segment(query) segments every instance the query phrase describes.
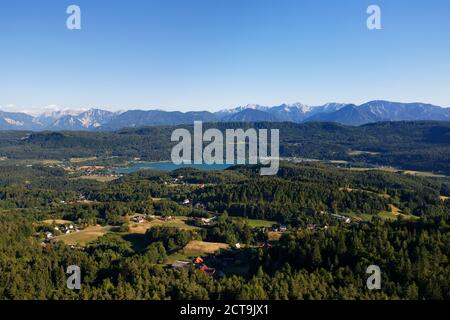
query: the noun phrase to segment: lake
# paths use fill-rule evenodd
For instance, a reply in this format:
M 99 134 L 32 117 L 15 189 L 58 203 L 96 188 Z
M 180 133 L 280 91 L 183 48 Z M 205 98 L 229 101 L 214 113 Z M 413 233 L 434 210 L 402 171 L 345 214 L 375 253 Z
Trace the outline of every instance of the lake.
M 139 162 L 141 163 L 136 163 L 128 167 L 114 169 L 115 173 L 123 174 L 127 174 L 142 170 L 149 169 L 165 171 L 171 171 L 176 170 L 182 168 L 194 168 L 202 170 L 224 170 L 232 166 L 228 164 L 214 164 L 210 165 L 206 164 L 188 164 L 176 165 L 171 162 Z

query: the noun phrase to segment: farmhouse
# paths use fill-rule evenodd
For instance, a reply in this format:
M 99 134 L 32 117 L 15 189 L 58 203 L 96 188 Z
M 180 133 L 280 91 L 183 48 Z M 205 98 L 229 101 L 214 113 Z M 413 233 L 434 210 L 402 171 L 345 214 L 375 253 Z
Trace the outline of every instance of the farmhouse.
M 146 220 L 143 215 L 135 215 L 132 219 L 133 222 L 138 223 L 144 223 Z
M 203 264 L 204 265 L 200 266 L 199 270 L 203 271 L 206 275 L 210 276 L 214 276 L 215 272 L 216 274 L 216 270 L 215 268 L 211 268 Z
M 199 257 L 198 257 L 194 260 L 194 264 L 202 264 L 204 262 L 203 258 Z
M 342 221 L 347 224 L 351 223 L 351 219 L 348 217 L 343 216 L 338 214 L 332 214 L 330 215 L 340 221 Z

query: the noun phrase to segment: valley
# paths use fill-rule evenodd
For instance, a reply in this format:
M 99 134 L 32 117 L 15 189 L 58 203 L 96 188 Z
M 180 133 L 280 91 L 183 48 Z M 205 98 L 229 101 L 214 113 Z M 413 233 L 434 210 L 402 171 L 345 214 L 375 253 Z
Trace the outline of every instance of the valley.
M 115 133 L 66 132 L 31 133 L 7 132 L 0 136 L 0 269 L 13 264 L 14 271 L 8 273 L 18 286 L 12 289 L 0 278 L 0 296 L 16 299 L 29 295 L 48 299 L 55 296 L 89 300 L 103 297 L 109 299 L 205 299 L 209 298 L 254 299 L 324 299 L 447 299 L 449 268 L 445 258 L 448 245 L 450 181 L 445 161 L 450 142 L 444 138 L 450 130 L 448 124 L 429 122 L 378 124 L 354 128 L 329 124 L 282 124 L 282 149 L 283 156 L 277 176 L 265 177 L 258 175 L 258 165 L 240 165 L 206 170 L 190 166 L 168 166 L 166 138 L 174 127 L 128 129 Z M 79 264 L 86 276 L 82 293 L 69 292 L 61 283 L 60 265 Z M 370 264 L 379 265 L 385 273 L 386 291 L 372 292 L 364 289 L 365 267 Z M 30 291 L 21 286 L 25 278 L 37 285 Z M 13 253 L 25 258 L 8 259 Z M 407 154 L 415 151 L 413 162 Z M 36 276 L 33 271 L 48 270 Z M 29 267 L 24 261 L 34 261 Z M 284 286 L 295 288 L 288 292 Z M 235 127 L 243 124 L 226 124 Z

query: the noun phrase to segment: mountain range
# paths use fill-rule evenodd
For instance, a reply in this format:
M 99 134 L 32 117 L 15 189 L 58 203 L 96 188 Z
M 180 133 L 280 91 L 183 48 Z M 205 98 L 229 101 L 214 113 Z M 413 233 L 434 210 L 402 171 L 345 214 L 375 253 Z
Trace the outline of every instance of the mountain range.
M 0 130 L 23 130 L 42 131 L 46 130 L 57 131 L 62 130 L 93 131 L 112 131 L 131 127 L 190 124 L 194 121 L 213 122 L 292 122 L 296 123 L 309 122 L 333 122 L 348 125 L 358 126 L 364 124 L 388 121 L 416 121 L 421 120 L 450 121 L 450 109 L 425 103 L 403 103 L 378 100 L 359 105 L 338 103 L 330 103 L 320 106 L 308 106 L 300 103 L 284 104 L 276 106 L 248 105 L 212 113 L 207 111 L 191 112 L 173 112 L 157 110 L 133 110 L 114 112 L 94 108 L 89 110 L 78 111 L 68 110 L 56 110 L 36 115 L 20 112 L 10 112 L 0 111 Z

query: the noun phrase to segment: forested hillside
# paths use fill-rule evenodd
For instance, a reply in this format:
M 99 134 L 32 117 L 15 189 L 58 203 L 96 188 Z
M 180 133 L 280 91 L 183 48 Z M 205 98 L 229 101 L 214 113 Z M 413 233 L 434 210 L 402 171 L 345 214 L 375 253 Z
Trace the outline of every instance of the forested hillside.
M 225 171 L 209 172 L 187 169 L 172 172 L 142 171 L 108 182 L 102 182 L 80 179 L 61 169 L 43 165 L 39 166 L 0 165 L 0 299 L 348 299 L 450 299 L 449 241 L 450 187 L 448 180 L 440 178 L 421 178 L 398 173 L 371 171 L 353 171 L 317 163 L 305 164 L 283 163 L 277 177 L 260 177 L 256 167 L 235 167 Z M 83 274 L 82 291 L 66 289 L 65 267 L 74 264 L 80 266 Z M 365 285 L 368 265 L 378 265 L 382 271 L 382 290 L 368 290 Z M 176 260 L 188 261 L 200 255 L 208 268 L 178 268 L 171 264 Z M 55 228 L 62 224 L 74 224 L 78 232 L 63 234 Z M 220 250 L 202 251 L 201 246 L 218 246 Z M 133 222 L 137 218 L 144 217 L 148 220 L 140 224 Z M 49 232 L 56 236 L 50 240 L 44 238 Z
M 359 127 L 349 127 L 337 124 L 323 123 L 296 124 L 292 123 L 229 123 L 205 124 L 204 128 L 216 127 L 223 131 L 227 128 L 280 128 L 280 152 L 282 157 L 300 157 L 323 160 L 338 160 L 347 161 L 354 165 L 379 165 L 396 167 L 400 169 L 427 171 L 450 174 L 450 122 L 388 122 L 367 125 Z M 129 159 L 137 157 L 143 160 L 170 160 L 170 152 L 173 145 L 170 141 L 171 134 L 176 127 L 150 127 L 137 129 L 128 129 L 110 133 L 68 132 L 46 132 L 42 133 L 12 132 L 0 132 L 0 156 L 12 159 L 67 159 L 73 157 L 119 157 Z M 185 127 L 192 130 L 192 126 Z

